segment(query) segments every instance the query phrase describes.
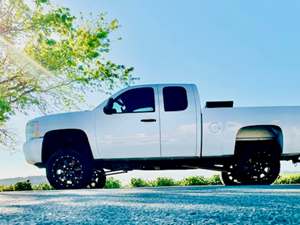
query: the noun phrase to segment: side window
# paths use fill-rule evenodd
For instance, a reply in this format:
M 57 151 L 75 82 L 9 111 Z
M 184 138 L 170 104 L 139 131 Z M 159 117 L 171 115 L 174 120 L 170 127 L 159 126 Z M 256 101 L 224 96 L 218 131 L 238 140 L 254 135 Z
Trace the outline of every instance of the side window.
M 181 111 L 185 110 L 188 106 L 187 94 L 185 88 L 177 86 L 171 86 L 169 87 L 164 87 L 163 90 L 163 95 L 164 109 L 166 112 L 171 111 Z
M 138 113 L 153 112 L 155 111 L 155 107 L 154 92 L 153 88 L 147 87 L 143 88 L 137 88 L 129 90 L 123 93 L 116 98 L 113 105 L 113 109 L 118 113 Z

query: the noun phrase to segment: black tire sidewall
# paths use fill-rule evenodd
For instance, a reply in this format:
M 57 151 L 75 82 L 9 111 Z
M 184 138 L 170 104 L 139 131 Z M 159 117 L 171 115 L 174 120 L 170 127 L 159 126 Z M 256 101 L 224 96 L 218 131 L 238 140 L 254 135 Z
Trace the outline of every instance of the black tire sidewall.
M 88 188 L 93 189 L 101 189 L 105 187 L 106 181 L 106 176 L 104 170 L 97 170 L 97 178 L 99 179 L 98 182 L 95 182 L 95 186 L 91 186 L 91 184 L 88 185 Z M 92 177 L 91 179 L 92 181 L 90 181 L 90 183 L 93 182 Z M 94 176 L 93 174 L 92 176 Z
M 221 179 L 222 183 L 226 186 L 234 186 L 239 184 L 229 178 L 229 176 L 228 172 L 223 172 L 225 171 L 221 172 Z
M 102 188 L 101 189 L 105 187 L 106 181 L 106 176 L 104 172 L 103 174 L 101 174 L 99 178 L 101 180 L 97 183 L 96 187 L 98 188 Z

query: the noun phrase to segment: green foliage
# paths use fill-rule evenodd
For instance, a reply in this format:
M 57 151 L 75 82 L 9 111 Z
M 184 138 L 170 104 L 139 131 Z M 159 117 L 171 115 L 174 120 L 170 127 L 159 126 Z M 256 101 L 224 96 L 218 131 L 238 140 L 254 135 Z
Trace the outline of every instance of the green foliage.
M 84 99 L 86 92 L 93 91 L 109 92 L 116 87 L 129 84 L 133 68 L 128 68 L 121 64 L 117 64 L 107 59 L 111 46 L 111 33 L 118 29 L 119 23 L 117 19 L 107 21 L 103 13 L 96 17 L 87 18 L 74 16 L 70 9 L 53 5 L 49 0 L 36 0 L 29 6 L 26 0 L 2 0 L 0 4 L 0 119 L 0 137 L 3 130 L 3 126 L 8 119 L 17 112 L 24 112 L 37 109 L 45 113 L 77 107 Z
M 14 185 L 0 185 L 0 192 L 10 191 L 14 191 L 15 190 Z
M 49 0 L 35 0 L 35 3 L 40 6 L 41 5 L 49 2 Z
M 110 189 L 114 189 L 121 188 L 121 182 L 118 180 L 112 177 L 111 177 L 107 179 L 106 182 L 105 187 L 103 188 Z
M 28 191 L 33 190 L 32 187 L 32 186 L 29 180 L 28 181 L 22 182 L 17 182 L 14 186 L 14 190 L 17 191 Z
M 176 186 L 177 184 L 175 180 L 171 178 L 163 177 L 158 177 L 156 180 L 155 184 L 157 185 L 155 186 Z
M 210 185 L 222 185 L 222 183 L 221 179 L 219 175 L 213 175 L 212 177 L 208 178 L 207 178 L 209 186 Z
M 132 187 L 147 187 L 152 186 L 150 183 L 140 178 L 132 178 L 130 182 Z
M 5 99 L 1 99 L 0 97 L 0 124 L 3 120 L 4 121 L 8 118 L 8 114 L 11 110 L 11 108 L 9 102 L 8 103 Z
M 213 177 L 207 178 L 200 176 L 193 176 L 185 178 L 184 179 L 179 181 L 175 181 L 174 179 L 164 177 L 160 177 L 155 180 L 148 181 L 140 178 L 132 178 L 130 183 L 132 187 L 148 187 L 169 186 L 176 186 L 176 185 L 180 186 L 184 186 L 205 185 L 222 185 L 221 180 L 219 175 L 214 175 Z
M 132 178 L 130 184 L 131 187 L 148 187 L 171 186 L 178 186 L 211 185 L 222 185 L 219 174 L 214 176 L 207 178 L 200 176 L 195 176 L 187 177 L 179 181 L 175 181 L 174 179 L 165 177 L 159 177 L 155 180 L 147 181 L 140 178 Z M 53 190 L 53 188 L 48 184 L 30 185 L 32 184 L 28 181 L 24 182 L 19 182 L 14 185 L 0 185 L 0 192 L 5 191 L 15 191 L 36 190 Z M 281 176 L 276 180 L 275 184 L 300 184 L 300 174 L 293 174 L 291 175 L 285 175 Z M 121 181 L 111 177 L 107 179 L 105 187 L 107 189 L 115 189 L 122 188 Z
M 46 183 L 42 183 L 42 184 L 35 185 L 32 187 L 34 191 L 35 190 L 53 190 L 53 187 L 50 185 Z
M 186 178 L 182 181 L 180 183 L 185 186 L 203 185 L 208 185 L 208 183 L 207 179 L 203 178 L 205 177 L 199 176 L 190 176 L 192 177 L 188 177 Z
M 300 184 L 300 175 L 298 174 L 293 174 L 289 175 L 279 176 L 279 177 L 275 182 L 275 184 Z

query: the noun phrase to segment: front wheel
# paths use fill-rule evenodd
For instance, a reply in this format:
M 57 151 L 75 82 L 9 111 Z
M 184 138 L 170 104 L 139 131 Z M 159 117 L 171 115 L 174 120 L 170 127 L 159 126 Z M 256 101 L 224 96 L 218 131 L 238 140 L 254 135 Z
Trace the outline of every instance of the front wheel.
M 221 174 L 221 180 L 224 185 L 228 186 L 239 185 L 240 183 L 238 179 L 238 176 L 236 172 L 237 172 L 237 167 L 236 169 L 237 164 L 235 162 L 228 167 L 227 171 L 222 171 Z
M 46 172 L 47 178 L 50 184 L 56 189 L 74 189 L 85 188 L 91 179 L 92 171 L 92 164 L 88 158 L 81 154 L 75 151 L 69 150 L 62 150 L 57 152 L 51 156 L 47 163 Z

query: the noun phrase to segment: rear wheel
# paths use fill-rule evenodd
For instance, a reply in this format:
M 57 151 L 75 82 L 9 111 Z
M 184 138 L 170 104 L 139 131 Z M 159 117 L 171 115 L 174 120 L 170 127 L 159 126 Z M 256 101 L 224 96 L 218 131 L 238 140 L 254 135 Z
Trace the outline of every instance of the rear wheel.
M 280 157 L 275 152 L 269 151 L 272 149 L 265 148 L 267 149 L 262 149 L 258 151 L 255 151 L 248 155 L 242 160 L 243 164 L 241 168 L 242 175 L 239 179 L 243 184 L 256 185 L 270 185 L 276 180 L 279 175 L 280 171 Z
M 276 180 L 279 175 L 280 171 L 280 151 L 278 150 L 278 146 L 273 143 L 268 143 L 264 144 L 258 143 L 247 143 L 242 145 L 238 152 L 235 162 L 228 166 L 227 170 L 221 174 L 224 185 L 270 185 Z
M 92 175 L 91 180 L 87 187 L 87 188 L 94 189 L 100 189 L 104 188 L 104 187 L 106 183 L 106 176 L 104 170 L 94 170 Z
M 74 189 L 85 188 L 91 179 L 92 171 L 92 164 L 88 157 L 85 157 L 84 155 L 72 150 L 63 150 L 57 152 L 51 156 L 47 163 L 46 172 L 49 183 L 56 189 Z

